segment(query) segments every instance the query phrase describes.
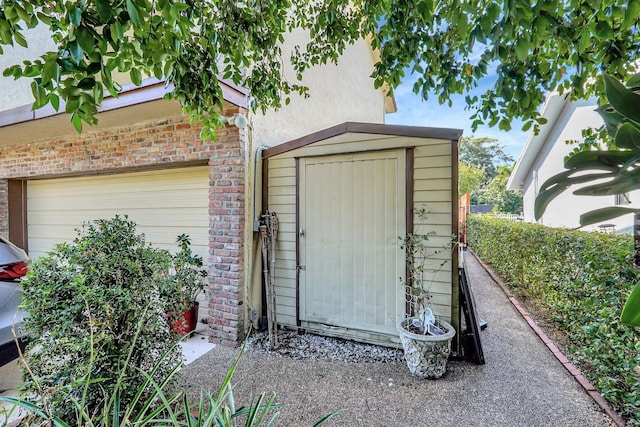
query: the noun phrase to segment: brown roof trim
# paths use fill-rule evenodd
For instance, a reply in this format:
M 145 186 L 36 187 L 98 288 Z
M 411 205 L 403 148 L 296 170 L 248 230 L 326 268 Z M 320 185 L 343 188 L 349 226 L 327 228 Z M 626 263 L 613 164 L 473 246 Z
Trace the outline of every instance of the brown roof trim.
M 355 133 L 410 137 L 442 139 L 456 141 L 462 136 L 462 130 L 458 129 L 424 127 L 397 125 L 390 125 L 369 123 L 353 122 L 345 122 L 345 123 L 310 134 L 305 136 L 282 144 L 263 151 L 262 158 L 264 159 L 303 147 L 324 140 L 346 133 Z
M 131 83 L 123 85 L 118 98 L 110 96 L 106 97 L 98 108 L 98 112 L 104 112 L 162 99 L 164 95 L 173 89 L 173 84 L 154 78 L 149 78 L 144 80 L 139 87 Z M 64 114 L 64 105 L 57 111 L 48 105 L 33 112 L 31 104 L 0 112 L 0 127 L 10 126 L 16 124 Z M 248 91 L 225 80 L 219 79 L 224 100 L 242 108 L 248 108 Z

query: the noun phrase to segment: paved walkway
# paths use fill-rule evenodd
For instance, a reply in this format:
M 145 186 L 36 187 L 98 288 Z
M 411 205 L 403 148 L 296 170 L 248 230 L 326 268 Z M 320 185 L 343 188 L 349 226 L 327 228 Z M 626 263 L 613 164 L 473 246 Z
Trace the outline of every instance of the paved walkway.
M 467 269 L 480 317 L 490 325 L 481 333 L 486 364 L 481 366 L 459 361 L 449 362 L 447 375 L 436 381 L 420 380 L 412 377 L 404 364 L 348 364 L 337 362 L 298 360 L 249 352 L 244 355 L 234 378 L 236 402 L 241 403 L 262 392 L 276 392 L 276 401 L 283 404 L 278 425 L 297 426 L 311 425 L 325 414 L 337 409 L 344 411 L 328 425 L 345 426 L 546 426 L 610 426 L 611 422 L 547 348 L 513 307 L 502 291 L 472 256 L 466 256 Z M 200 393 L 198 383 L 214 390 L 221 381 L 238 350 L 218 346 L 181 371 L 185 384 L 191 384 L 190 389 L 194 396 Z

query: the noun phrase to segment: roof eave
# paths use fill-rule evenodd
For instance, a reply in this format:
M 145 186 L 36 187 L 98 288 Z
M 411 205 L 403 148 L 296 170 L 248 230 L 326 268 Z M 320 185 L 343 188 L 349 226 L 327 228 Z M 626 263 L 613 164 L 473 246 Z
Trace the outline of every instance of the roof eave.
M 541 109 L 541 117 L 547 119 L 547 123 L 541 126 L 537 136 L 534 131 L 530 133 L 524 148 L 519 158 L 516 163 L 507 183 L 507 188 L 511 190 L 518 190 L 523 188 L 524 183 L 541 151 L 545 146 L 548 138 L 562 112 L 569 102 L 568 95 L 561 95 L 556 92 L 552 92 L 547 97 Z
M 105 97 L 97 112 L 101 113 L 163 99 L 164 95 L 173 90 L 173 84 L 154 78 L 148 78 L 143 81 L 139 87 L 131 83 L 123 85 L 122 90 L 117 98 L 111 96 Z M 50 104 L 38 110 L 32 110 L 32 105 L 28 104 L 0 112 L 0 128 L 64 114 L 64 104 L 57 112 Z M 248 108 L 247 91 L 225 80 L 220 80 L 224 100 L 241 108 Z

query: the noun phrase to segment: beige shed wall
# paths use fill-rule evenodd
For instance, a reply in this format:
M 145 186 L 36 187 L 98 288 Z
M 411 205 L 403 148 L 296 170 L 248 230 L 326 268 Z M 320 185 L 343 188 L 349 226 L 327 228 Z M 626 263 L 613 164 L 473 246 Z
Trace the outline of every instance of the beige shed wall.
M 421 224 L 419 218 L 414 217 L 414 232 L 434 231 L 435 235 L 430 240 L 430 248 L 436 251 L 450 244 L 452 228 L 452 191 L 451 178 L 452 174 L 451 141 L 443 140 L 377 135 L 345 134 L 325 142 L 321 142 L 276 156 L 268 159 L 268 209 L 277 213 L 280 224 L 278 236 L 276 256 L 276 271 L 277 319 L 279 324 L 296 327 L 296 180 L 295 157 L 316 156 L 331 154 L 414 147 L 414 205 L 416 209 L 423 207 L 429 212 L 426 224 Z M 431 289 L 433 296 L 434 311 L 448 321 L 457 314 L 452 311 L 452 266 L 450 261 L 439 267 L 443 260 L 451 260 L 451 252 L 442 251 L 432 259 L 433 267 L 439 271 L 434 274 Z M 253 286 L 260 288 L 257 281 Z

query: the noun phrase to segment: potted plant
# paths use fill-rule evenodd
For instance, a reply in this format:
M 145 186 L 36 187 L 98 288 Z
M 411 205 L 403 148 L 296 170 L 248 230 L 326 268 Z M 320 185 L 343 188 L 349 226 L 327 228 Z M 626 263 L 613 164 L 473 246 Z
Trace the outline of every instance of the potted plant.
M 441 377 L 446 371 L 446 364 L 451 351 L 451 343 L 455 333 L 453 326 L 441 319 L 434 313 L 431 302 L 431 291 L 432 277 L 446 264 L 447 260 L 439 261 L 434 258 L 437 254 L 451 249 L 451 243 L 447 243 L 444 248 L 433 250 L 427 243 L 434 232 L 422 233 L 409 233 L 403 237 L 399 237 L 402 249 L 406 252 L 407 277 L 401 280 L 401 284 L 406 290 L 407 306 L 409 311 L 407 317 L 399 322 L 397 327 L 404 350 L 405 358 L 411 374 L 423 378 L 436 379 Z M 422 208 L 415 213 L 422 223 L 427 219 L 426 209 Z
M 183 233 L 177 237 L 176 242 L 180 249 L 173 257 L 173 270 L 168 280 L 168 292 L 173 303 L 170 315 L 174 332 L 183 335 L 194 331 L 197 325 L 199 304 L 197 299 L 207 286 L 207 270 L 204 266 L 201 256 L 193 253 L 189 236 Z

